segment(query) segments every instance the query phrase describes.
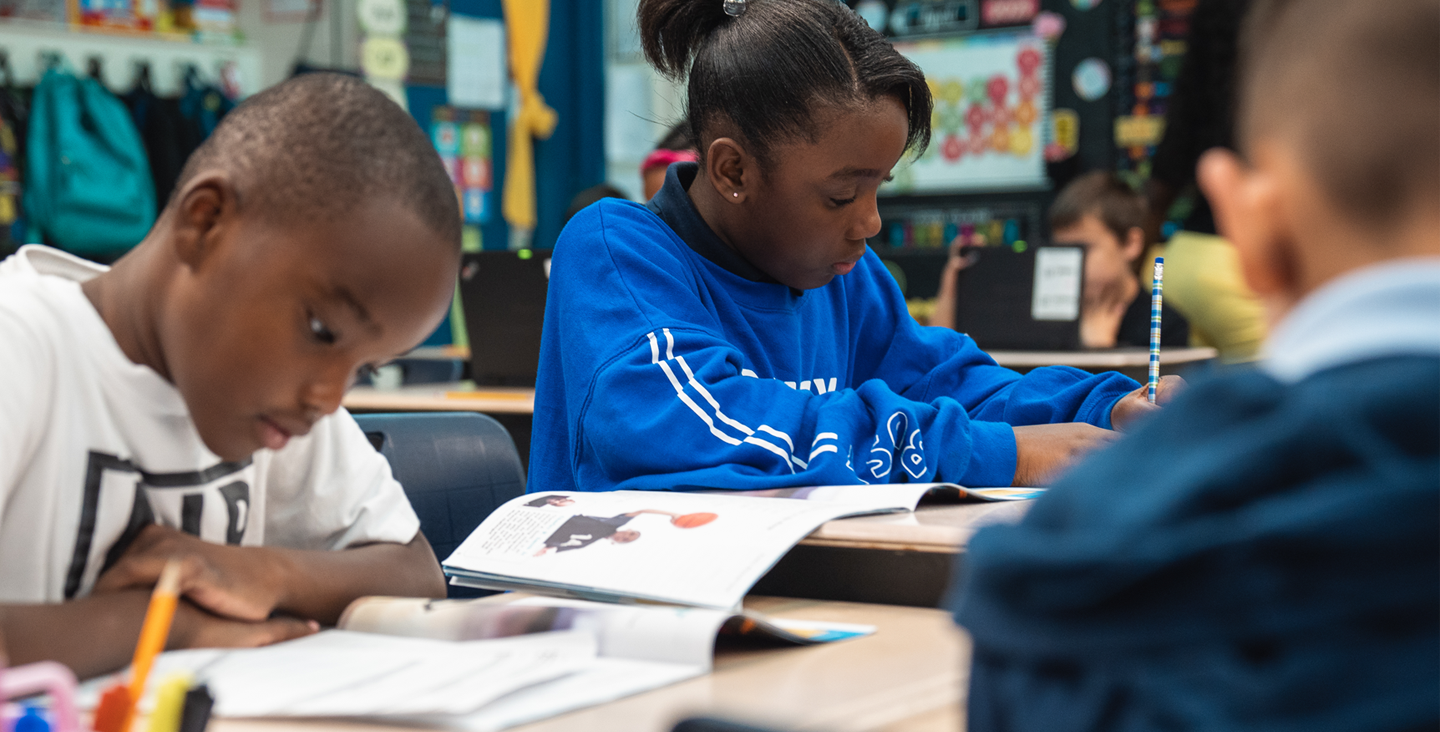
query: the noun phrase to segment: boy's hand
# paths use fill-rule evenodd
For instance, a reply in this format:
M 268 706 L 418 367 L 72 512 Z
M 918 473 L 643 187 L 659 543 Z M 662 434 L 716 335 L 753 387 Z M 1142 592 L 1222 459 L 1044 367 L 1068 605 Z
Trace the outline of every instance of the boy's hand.
M 151 525 L 144 528 L 118 562 L 99 578 L 94 589 L 95 593 L 151 587 L 157 582 L 161 571 L 170 558 L 179 559 L 182 567 L 181 594 L 202 608 L 222 617 L 250 621 L 262 621 L 269 617 L 281 601 L 285 587 L 283 566 L 277 554 L 258 547 L 236 547 L 209 543 L 175 529 L 159 525 Z
M 207 648 L 246 648 L 263 646 L 312 634 L 320 629 L 317 622 L 284 617 L 255 622 L 221 618 L 186 601 L 178 603 L 168 645 L 168 649 Z
M 1112 425 L 1116 430 L 1125 431 L 1138 420 L 1157 411 L 1161 406 L 1176 397 L 1186 387 L 1186 383 L 1180 376 L 1169 375 L 1161 377 L 1157 384 L 1155 405 L 1148 402 L 1148 386 L 1143 386 L 1118 400 L 1112 409 L 1111 418 Z
M 1084 423 L 1051 424 L 1013 427 L 1017 450 L 1017 465 L 1013 486 L 1043 486 L 1087 453 L 1112 441 L 1116 436 L 1115 432 Z

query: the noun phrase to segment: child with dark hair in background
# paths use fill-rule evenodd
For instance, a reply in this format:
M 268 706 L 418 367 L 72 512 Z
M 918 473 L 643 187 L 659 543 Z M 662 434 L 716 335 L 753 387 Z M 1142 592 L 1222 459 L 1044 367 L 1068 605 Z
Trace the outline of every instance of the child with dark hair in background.
M 960 333 L 920 326 L 910 317 L 894 279 L 865 242 L 879 231 L 876 191 L 905 152 L 928 143 L 932 102 L 922 72 L 846 6 L 829 0 L 641 0 L 638 22 L 647 57 L 665 74 L 688 77 L 688 118 L 701 160 L 669 166 L 662 190 L 645 206 L 606 199 L 578 214 L 556 243 L 539 368 L 529 484 L 533 491 L 714 488 L 755 490 L 805 485 L 948 481 L 974 486 L 1040 483 L 1144 413 L 1154 411 L 1135 382 L 1118 374 L 1093 375 L 1061 367 L 1038 369 L 1022 376 L 997 364 Z M 1179 380 L 1161 385 L 1167 397 Z
M 1150 293 L 1135 270 L 1145 247 L 1144 223 L 1147 209 L 1144 199 L 1112 172 L 1096 171 L 1078 177 L 1063 188 L 1049 210 L 1049 223 L 1055 244 L 1077 244 L 1085 247 L 1084 278 L 1080 319 L 1081 344 L 1088 348 L 1109 348 L 1119 346 L 1147 347 L 1149 343 L 1151 312 Z M 942 274 L 941 287 L 929 325 L 954 328 L 957 275 L 964 265 L 964 254 L 957 243 Z M 1185 318 L 1168 306 L 1163 306 L 1161 345 L 1168 347 L 1188 346 L 1189 330 Z
M 602 183 L 583 190 L 574 196 L 568 206 L 565 216 L 566 223 L 580 211 L 598 201 L 605 198 L 627 199 L 623 192 L 611 185 Z
M 59 659 L 83 677 L 118 668 L 129 659 L 155 582 L 169 559 L 182 559 L 182 599 L 169 636 L 170 648 L 259 645 L 301 635 L 336 621 L 351 600 L 364 595 L 445 596 L 443 575 L 400 484 L 340 402 L 358 372 L 410 350 L 435 328 L 449 306 L 459 263 L 460 220 L 451 183 L 428 138 L 402 109 L 359 79 L 335 74 L 303 75 L 253 96 L 229 115 L 190 159 L 156 224 L 139 245 L 108 269 L 46 247 L 27 246 L 0 264 L 0 574 L 0 624 L 11 663 Z
M 694 162 L 698 160 L 698 152 L 689 121 L 684 118 L 671 128 L 642 163 L 640 168 L 644 191 L 643 200 L 648 201 L 659 191 L 663 184 L 669 165 L 680 162 Z
M 1248 282 L 1278 321 L 1259 367 L 1231 370 L 1195 385 L 1137 431 L 1082 465 L 1039 499 L 1019 525 L 981 529 L 968 546 L 955 614 L 975 641 L 967 726 L 976 732 L 1045 730 L 1435 730 L 1440 716 L 1440 302 L 1440 1 L 1256 0 L 1243 33 L 1237 153 L 1215 148 L 1202 158 L 1198 177 L 1222 231 L 1236 246 Z

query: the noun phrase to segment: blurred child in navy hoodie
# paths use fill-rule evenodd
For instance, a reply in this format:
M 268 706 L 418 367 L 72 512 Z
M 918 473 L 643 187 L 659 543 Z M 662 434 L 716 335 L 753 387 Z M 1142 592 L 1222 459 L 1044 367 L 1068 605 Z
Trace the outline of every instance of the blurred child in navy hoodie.
M 1046 730 L 1433 730 L 1440 726 L 1440 137 L 1440 4 L 1433 0 L 1276 0 L 1253 5 L 1243 41 L 1239 153 L 1215 149 L 1202 158 L 1198 176 L 1222 230 L 1239 251 L 1247 280 L 1278 320 L 1259 368 L 1233 371 L 1193 386 L 1156 418 L 1078 468 L 1039 500 L 1020 525 L 983 529 L 969 544 L 956 614 L 975 642 L 967 728 L 976 732 Z

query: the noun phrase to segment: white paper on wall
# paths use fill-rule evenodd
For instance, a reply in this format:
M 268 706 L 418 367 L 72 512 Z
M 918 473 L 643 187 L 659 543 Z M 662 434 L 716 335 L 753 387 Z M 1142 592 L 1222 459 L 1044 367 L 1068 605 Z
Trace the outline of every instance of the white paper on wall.
M 508 81 L 505 32 L 502 20 L 475 18 L 452 13 L 447 22 L 447 89 L 450 105 L 463 108 L 482 109 L 502 109 L 505 105 L 505 91 Z

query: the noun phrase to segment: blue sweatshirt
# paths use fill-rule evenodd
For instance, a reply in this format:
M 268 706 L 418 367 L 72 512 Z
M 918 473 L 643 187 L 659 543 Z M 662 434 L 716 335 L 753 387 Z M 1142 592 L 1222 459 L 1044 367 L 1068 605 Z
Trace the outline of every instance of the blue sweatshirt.
M 1111 407 L 1139 384 L 1117 373 L 1094 375 L 1064 366 L 1037 369 L 1024 376 L 999 366 L 966 336 L 946 329 L 920 326 L 909 314 L 893 277 L 870 250 L 851 273 L 804 293 L 775 282 L 741 260 L 704 223 L 684 190 L 697 171 L 694 164 L 676 164 L 650 207 L 607 198 L 578 213 L 564 229 L 554 251 L 537 384 L 528 487 L 530 491 L 718 488 L 747 490 L 801 485 L 947 481 L 975 486 L 1011 484 L 1017 465 L 1012 426 L 1077 421 L 1108 427 Z

